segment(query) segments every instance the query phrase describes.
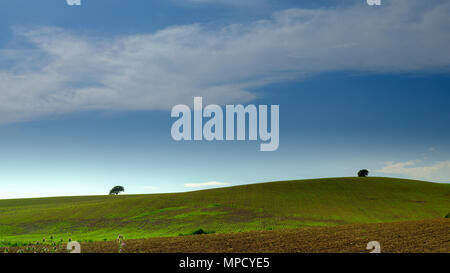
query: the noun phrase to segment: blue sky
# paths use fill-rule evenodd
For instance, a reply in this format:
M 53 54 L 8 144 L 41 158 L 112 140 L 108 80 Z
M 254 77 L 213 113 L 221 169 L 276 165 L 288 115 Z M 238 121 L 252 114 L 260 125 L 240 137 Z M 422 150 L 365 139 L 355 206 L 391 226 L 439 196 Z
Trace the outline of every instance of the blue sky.
M 197 0 L 148 1 L 83 0 L 80 7 L 70 7 L 62 0 L 33 0 L 2 1 L 0 5 L 0 181 L 2 187 L 0 198 L 103 194 L 115 185 L 123 185 L 128 193 L 173 192 L 286 179 L 352 176 L 361 168 L 368 168 L 372 175 L 401 177 L 443 182 L 450 182 L 450 53 L 447 48 L 450 41 L 450 4 L 446 1 L 386 0 L 381 7 L 371 7 L 362 1 L 269 1 Z M 182 103 L 191 105 L 194 96 L 203 96 L 206 103 L 280 105 L 280 148 L 274 152 L 259 152 L 259 141 L 231 142 L 177 142 L 171 139 L 170 129 L 174 120 L 170 118 L 170 107 Z

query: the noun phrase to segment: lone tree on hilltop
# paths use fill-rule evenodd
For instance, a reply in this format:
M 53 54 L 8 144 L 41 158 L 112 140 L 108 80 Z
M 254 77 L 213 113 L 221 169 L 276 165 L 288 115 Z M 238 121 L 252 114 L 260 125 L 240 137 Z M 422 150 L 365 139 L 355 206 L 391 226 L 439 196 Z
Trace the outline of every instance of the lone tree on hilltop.
M 369 175 L 369 171 L 365 169 L 363 169 L 358 172 L 358 177 L 367 177 Z
M 124 187 L 122 186 L 116 186 L 114 187 L 110 190 L 109 195 L 117 195 L 121 192 L 124 192 Z

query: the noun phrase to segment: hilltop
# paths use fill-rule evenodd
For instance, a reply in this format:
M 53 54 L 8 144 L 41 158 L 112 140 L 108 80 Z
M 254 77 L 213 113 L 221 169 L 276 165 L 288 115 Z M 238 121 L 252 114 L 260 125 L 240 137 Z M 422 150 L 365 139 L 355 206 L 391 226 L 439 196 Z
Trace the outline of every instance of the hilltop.
M 380 223 L 439 218 L 450 212 L 450 184 L 442 184 L 411 180 L 373 177 L 365 178 L 352 177 L 273 182 L 181 193 L 137 195 L 66 197 L 0 200 L 0 244 L 6 245 L 18 242 L 26 242 L 38 240 L 53 235 L 57 238 L 71 238 L 78 241 L 94 241 L 113 240 L 119 233 L 124 235 L 127 239 L 170 236 L 189 233 L 199 228 L 212 232 L 221 233 L 312 227 L 317 226 L 336 226 L 348 224 Z

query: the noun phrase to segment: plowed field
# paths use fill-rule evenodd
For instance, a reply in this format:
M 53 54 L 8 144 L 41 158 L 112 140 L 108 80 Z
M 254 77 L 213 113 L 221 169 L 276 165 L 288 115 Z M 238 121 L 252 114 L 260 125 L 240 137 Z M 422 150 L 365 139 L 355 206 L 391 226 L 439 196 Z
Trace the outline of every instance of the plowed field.
M 271 231 L 260 231 L 237 233 L 199 235 L 131 240 L 126 240 L 123 252 L 142 253 L 178 253 L 182 252 L 201 253 L 260 253 L 283 252 L 287 253 L 318 252 L 334 253 L 339 252 L 368 252 L 365 247 L 369 241 L 380 241 L 382 252 L 397 253 L 417 253 L 440 252 L 450 252 L 450 219 L 434 219 L 428 220 L 388 223 L 353 225 L 347 225 L 332 227 L 306 228 Z M 117 252 L 118 248 L 116 242 L 96 242 L 82 244 L 82 252 Z

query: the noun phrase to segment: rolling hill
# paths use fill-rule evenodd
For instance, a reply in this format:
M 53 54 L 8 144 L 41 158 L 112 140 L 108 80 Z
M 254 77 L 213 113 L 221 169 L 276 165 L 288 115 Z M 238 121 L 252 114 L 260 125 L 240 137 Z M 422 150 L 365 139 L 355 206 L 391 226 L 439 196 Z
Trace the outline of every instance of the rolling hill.
M 218 233 L 238 232 L 260 230 L 273 230 L 319 226 L 336 226 L 346 224 L 378 223 L 440 218 L 450 212 L 450 184 L 444 184 L 389 178 L 369 177 L 371 178 L 334 178 L 276 182 L 256 184 L 182 193 L 138 195 L 67 197 L 4 200 L 0 200 L 0 245 L 11 245 L 15 243 L 37 241 L 52 235 L 56 238 L 70 238 L 81 242 L 112 240 L 122 233 L 127 239 L 170 236 L 189 233 L 199 228 Z

